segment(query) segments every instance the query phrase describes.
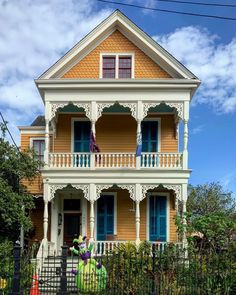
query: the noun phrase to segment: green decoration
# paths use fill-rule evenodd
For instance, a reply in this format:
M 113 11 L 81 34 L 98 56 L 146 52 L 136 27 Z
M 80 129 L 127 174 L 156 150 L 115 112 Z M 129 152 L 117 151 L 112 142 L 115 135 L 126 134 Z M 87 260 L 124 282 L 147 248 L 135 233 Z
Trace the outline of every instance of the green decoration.
M 76 255 L 80 256 L 81 260 L 78 264 L 76 270 L 72 270 L 72 272 L 76 277 L 76 284 L 79 290 L 85 292 L 96 292 L 104 290 L 106 288 L 107 280 L 107 272 L 104 266 L 97 262 L 95 259 L 91 258 L 91 253 L 93 249 L 93 245 L 89 244 L 86 248 L 86 237 L 79 236 L 78 239 L 74 239 L 73 242 L 74 246 L 70 250 Z

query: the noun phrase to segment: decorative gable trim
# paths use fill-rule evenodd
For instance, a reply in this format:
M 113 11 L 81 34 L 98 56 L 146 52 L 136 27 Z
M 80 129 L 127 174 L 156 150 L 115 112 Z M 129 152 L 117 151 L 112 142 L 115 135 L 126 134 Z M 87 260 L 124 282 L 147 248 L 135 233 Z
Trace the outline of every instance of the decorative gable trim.
M 59 78 L 83 58 L 117 29 L 127 38 L 143 51 L 174 78 L 197 79 L 197 77 L 192 73 L 156 42 L 123 14 L 118 9 L 102 22 L 71 49 L 67 53 L 45 72 L 38 78 L 41 79 Z

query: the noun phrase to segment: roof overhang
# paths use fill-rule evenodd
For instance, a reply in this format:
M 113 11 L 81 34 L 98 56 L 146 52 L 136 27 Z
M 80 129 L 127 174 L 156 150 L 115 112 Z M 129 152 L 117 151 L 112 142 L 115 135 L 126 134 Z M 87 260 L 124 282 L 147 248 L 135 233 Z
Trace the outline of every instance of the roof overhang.
M 140 89 L 158 89 L 162 90 L 167 89 L 184 89 L 189 90 L 192 98 L 199 85 L 201 81 L 194 79 L 139 79 L 131 79 L 127 80 L 117 79 L 90 79 L 86 80 L 72 79 L 49 79 L 51 80 L 43 79 L 45 80 L 40 79 L 38 80 L 34 80 L 42 96 L 45 91 L 49 91 L 54 89 L 69 90 L 80 89 L 87 90 L 101 90 L 120 89 L 118 90 L 124 89 L 126 90 L 131 89 L 135 90 Z

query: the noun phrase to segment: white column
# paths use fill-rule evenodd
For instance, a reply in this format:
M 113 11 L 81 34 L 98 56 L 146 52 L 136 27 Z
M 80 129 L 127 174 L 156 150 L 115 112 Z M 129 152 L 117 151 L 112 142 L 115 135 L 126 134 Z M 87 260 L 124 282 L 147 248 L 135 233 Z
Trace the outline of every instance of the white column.
M 44 158 L 45 166 L 48 166 L 49 162 L 49 121 L 47 118 L 45 121 L 46 125 L 45 126 L 45 147 Z
M 138 246 L 140 242 L 140 200 L 142 200 L 142 193 L 141 186 L 140 184 L 136 184 L 135 187 L 135 202 L 136 206 L 135 215 L 136 233 L 136 245 Z
M 47 241 L 48 233 L 48 200 L 44 200 L 44 208 L 43 223 L 44 239 L 46 241 Z
M 184 227 L 183 235 L 182 239 L 183 247 L 186 248 L 187 244 L 186 232 L 185 228 L 186 230 L 186 218 L 185 216 L 186 212 L 186 208 L 187 196 L 188 198 L 187 193 L 187 184 L 183 184 L 182 187 L 182 202 L 183 206 L 182 211 L 182 220 Z
M 92 199 L 90 202 L 90 242 L 93 242 L 94 240 L 94 225 L 95 221 L 94 210 L 94 202 Z
M 188 169 L 188 129 L 189 111 L 189 102 L 187 101 L 185 102 L 184 103 L 184 121 L 183 119 L 184 124 L 183 141 L 183 169 Z
M 91 183 L 89 186 L 89 193 L 90 211 L 90 216 L 89 221 L 90 219 L 90 242 L 94 242 L 95 239 L 94 234 L 95 221 L 94 206 L 95 200 L 97 199 L 96 192 L 96 187 L 94 183 Z
M 136 148 L 137 148 L 140 142 L 138 142 L 142 139 L 140 138 L 141 132 L 141 120 L 137 120 L 137 124 L 136 139 Z M 136 157 L 136 168 L 139 169 L 140 169 L 141 163 L 141 157 L 139 156 L 140 157 Z
M 139 245 L 140 241 L 140 203 L 137 199 L 136 202 L 136 209 L 135 213 L 136 227 L 136 245 Z
M 43 195 L 44 201 L 44 205 L 43 222 L 43 238 L 44 242 L 47 242 L 48 238 L 48 208 L 49 192 L 49 186 L 47 182 L 46 184 L 44 179 L 44 197 Z

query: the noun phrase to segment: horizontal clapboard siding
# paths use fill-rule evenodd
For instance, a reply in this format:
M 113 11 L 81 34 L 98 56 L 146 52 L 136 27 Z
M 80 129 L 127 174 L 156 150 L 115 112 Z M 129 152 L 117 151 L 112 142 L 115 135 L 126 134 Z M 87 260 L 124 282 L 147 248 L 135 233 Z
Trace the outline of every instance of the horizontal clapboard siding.
M 133 201 L 130 199 L 128 191 L 124 190 L 106 190 L 106 192 L 117 192 L 117 236 L 114 238 L 117 240 L 131 241 L 135 241 L 136 236 L 135 217 L 135 211 L 131 211 L 130 209 L 133 209 Z M 177 240 L 176 228 L 175 221 L 176 211 L 174 207 L 174 197 L 172 193 L 170 193 L 169 216 L 169 232 L 170 242 L 176 242 Z M 147 240 L 146 230 L 147 222 L 147 197 L 140 204 L 140 240 Z M 87 206 L 87 236 L 90 237 L 90 219 L 89 221 L 90 213 L 90 205 L 88 201 Z

